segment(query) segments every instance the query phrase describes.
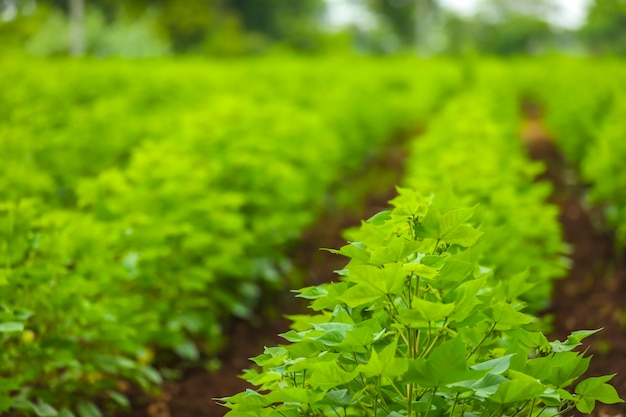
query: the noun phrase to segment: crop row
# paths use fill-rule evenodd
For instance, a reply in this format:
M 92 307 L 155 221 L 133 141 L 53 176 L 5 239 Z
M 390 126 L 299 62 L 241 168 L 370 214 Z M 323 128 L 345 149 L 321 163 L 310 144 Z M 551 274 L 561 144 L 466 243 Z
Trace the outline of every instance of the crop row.
M 0 412 L 15 410 L 25 414 L 92 417 L 101 414 L 92 401 L 127 403 L 120 390 L 129 381 L 148 389 L 162 380 L 153 357 L 166 348 L 191 361 L 216 352 L 223 343 L 223 325 L 232 316 L 249 317 L 262 289 L 281 287 L 290 268 L 283 251 L 315 218 L 329 198 L 329 187 L 381 149 L 392 133 L 419 122 L 460 82 L 456 69 L 443 63 L 415 68 L 402 61 L 377 64 L 365 60 L 346 66 L 339 62 L 276 60 L 212 64 L 190 61 L 179 65 L 166 61 L 115 62 L 63 61 L 13 62 L 3 66 L 0 133 L 0 341 Z
M 589 414 L 597 402 L 614 403 L 621 401 L 607 376 L 580 379 L 591 359 L 573 350 L 594 331 L 575 331 L 565 342 L 550 341 L 540 332 L 535 312 L 549 302 L 551 280 L 564 273 L 563 250 L 555 208 L 545 203 L 549 187 L 533 182 L 540 166 L 528 160 L 519 138 L 517 89 L 504 87 L 508 74 L 498 66 L 485 65 L 470 90 L 451 99 L 430 122 L 427 133 L 413 141 L 405 182 L 410 188 L 401 188 L 390 209 L 379 213 L 348 234 L 349 243 L 335 252 L 350 259 L 336 282 L 301 289 L 299 296 L 310 300 L 311 315 L 294 315 L 292 329 L 281 336 L 289 343 L 269 348 L 253 359 L 257 367 L 246 372 L 244 378 L 259 388 L 221 399 L 230 410 L 228 417 L 294 417 L 303 415 L 392 417 L 441 415 L 468 416 L 562 415 L 574 409 Z
M 553 131 L 557 145 L 579 174 L 583 182 L 589 186 L 588 203 L 604 206 L 606 218 L 612 227 L 616 229 L 616 236 L 621 245 L 626 241 L 626 196 L 623 192 L 626 188 L 626 172 L 623 168 L 623 163 L 626 159 L 626 126 L 623 122 L 626 106 L 626 75 L 621 62 L 615 61 L 561 60 L 559 65 L 551 65 L 555 69 L 548 75 L 536 65 L 527 65 L 523 73 L 527 84 L 525 88 L 539 102 L 545 107 L 545 120 L 548 127 Z

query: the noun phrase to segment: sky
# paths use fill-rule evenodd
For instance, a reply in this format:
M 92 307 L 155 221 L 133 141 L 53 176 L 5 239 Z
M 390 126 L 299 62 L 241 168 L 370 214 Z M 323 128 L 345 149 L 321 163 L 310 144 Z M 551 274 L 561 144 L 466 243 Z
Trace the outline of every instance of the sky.
M 556 25 L 568 28 L 576 28 L 581 26 L 584 22 L 589 0 L 553 0 L 558 5 L 559 9 L 553 16 L 549 16 L 549 20 Z M 441 5 L 450 9 L 457 11 L 462 14 L 470 14 L 475 10 L 478 0 L 439 0 Z
M 360 26 L 369 26 L 373 25 L 373 19 L 358 2 L 347 0 L 326 0 L 329 6 L 329 20 L 332 26 L 340 26 L 357 21 Z M 548 16 L 548 20 L 552 23 L 561 27 L 574 29 L 579 27 L 584 23 L 587 6 L 590 0 L 554 0 L 560 9 L 551 16 Z M 480 0 L 439 0 L 440 4 L 447 8 L 458 12 L 459 14 L 470 15 L 475 11 Z

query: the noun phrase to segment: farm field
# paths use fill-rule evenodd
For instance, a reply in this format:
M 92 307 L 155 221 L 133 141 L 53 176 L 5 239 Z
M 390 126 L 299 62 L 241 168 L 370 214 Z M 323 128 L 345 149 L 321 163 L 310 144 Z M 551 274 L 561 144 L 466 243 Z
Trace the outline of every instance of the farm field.
M 115 60 L 20 59 L 3 61 L 0 71 L 0 290 L 0 414 L 10 416 L 284 416 L 523 415 L 587 413 L 604 416 L 624 415 L 626 390 L 626 127 L 626 67 L 622 61 L 563 58 L 519 59 L 315 58 L 270 57 L 215 61 L 195 59 Z

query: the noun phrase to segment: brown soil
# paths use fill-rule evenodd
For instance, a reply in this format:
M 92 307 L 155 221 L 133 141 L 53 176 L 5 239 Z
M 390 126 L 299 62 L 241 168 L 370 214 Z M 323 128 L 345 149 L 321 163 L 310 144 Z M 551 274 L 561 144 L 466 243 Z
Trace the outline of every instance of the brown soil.
M 273 304 L 271 309 L 264 308 L 256 322 L 238 320 L 230 326 L 227 347 L 219 357 L 222 366 L 217 372 L 211 372 L 203 368 L 194 368 L 186 371 L 179 380 L 166 382 L 160 395 L 151 396 L 140 393 L 130 393 L 132 407 L 130 411 L 116 413 L 115 417 L 209 417 L 222 416 L 229 410 L 212 399 L 230 396 L 253 387 L 238 377 L 243 370 L 251 366 L 249 359 L 262 353 L 264 346 L 272 346 L 285 341 L 276 335 L 289 330 L 289 321 L 281 315 L 301 313 L 305 310 L 304 302 L 294 297 L 293 293 L 285 292 L 263 302 Z M 315 285 L 333 280 L 336 270 L 344 267 L 346 259 L 319 248 L 339 248 L 347 242 L 341 237 L 342 230 L 360 225 L 361 219 L 366 219 L 387 207 L 387 201 L 396 196 L 395 185 L 402 179 L 406 139 L 418 134 L 420 129 L 398 134 L 384 153 L 375 157 L 365 165 L 360 173 L 336 185 L 336 193 L 347 187 L 356 192 L 356 198 L 352 199 L 350 207 L 333 207 L 323 214 L 316 224 L 305 232 L 302 240 L 293 250 L 291 256 L 297 270 L 307 274 L 299 279 L 307 285 Z
M 531 157 L 545 162 L 547 171 L 538 179 L 552 182 L 554 190 L 550 201 L 560 207 L 560 215 L 565 241 L 572 246 L 572 267 L 568 276 L 556 283 L 552 305 L 545 314 L 553 317 L 553 333 L 550 338 L 563 340 L 574 330 L 603 328 L 602 331 L 586 339 L 582 349 L 588 349 L 593 356 L 587 377 L 618 373 L 611 382 L 622 398 L 626 397 L 626 260 L 624 248 L 616 249 L 614 245 L 614 234 L 605 228 L 599 227 L 601 217 L 599 208 L 588 208 L 583 205 L 585 188 L 576 175 L 576 171 L 566 163 L 553 142 L 552 136 L 541 123 L 541 111 L 535 107 L 525 106 L 526 117 L 522 134 Z M 595 416 L 626 416 L 626 403 L 611 405 L 599 404 L 594 412 Z

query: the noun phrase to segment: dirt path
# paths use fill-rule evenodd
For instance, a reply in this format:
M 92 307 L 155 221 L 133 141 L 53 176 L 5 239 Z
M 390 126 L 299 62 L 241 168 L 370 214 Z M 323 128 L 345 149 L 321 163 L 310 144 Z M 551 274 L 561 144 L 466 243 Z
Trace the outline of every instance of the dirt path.
M 274 316 L 261 315 L 253 322 L 241 320 L 232 323 L 227 348 L 219 357 L 221 368 L 215 373 L 202 368 L 188 369 L 180 380 L 168 382 L 164 385 L 163 393 L 159 396 L 131 395 L 132 410 L 116 413 L 115 417 L 209 417 L 222 416 L 229 410 L 217 404 L 211 399 L 232 395 L 252 387 L 238 377 L 251 364 L 248 358 L 262 354 L 264 346 L 271 346 L 285 341 L 276 335 L 288 331 L 289 322 L 282 315 L 303 312 L 306 306 L 289 291 L 268 300 L 261 300 L 271 305 Z M 368 162 L 360 173 L 337 184 L 335 192 L 341 192 L 344 187 L 356 192 L 356 199 L 350 207 L 335 207 L 328 210 L 315 225 L 305 233 L 302 240 L 292 252 L 291 257 L 297 270 L 306 274 L 303 278 L 307 285 L 315 285 L 335 279 L 334 270 L 343 268 L 346 262 L 344 258 L 318 248 L 338 248 L 346 243 L 340 233 L 349 227 L 358 226 L 361 220 L 370 217 L 387 206 L 387 201 L 396 195 L 395 185 L 400 183 L 403 173 L 406 141 L 419 133 L 418 129 L 397 136 L 383 154 Z
M 589 338 L 585 346 L 594 357 L 586 376 L 595 376 L 619 373 L 611 382 L 622 397 L 626 397 L 626 258 L 623 247 L 620 253 L 615 250 L 611 231 L 601 231 L 596 225 L 600 214 L 598 209 L 587 210 L 583 206 L 585 188 L 578 179 L 574 170 L 566 164 L 556 147 L 549 132 L 542 126 L 540 110 L 529 105 L 525 110 L 526 116 L 522 134 L 531 157 L 546 162 L 546 172 L 538 179 L 552 182 L 554 190 L 550 201 L 562 209 L 559 219 L 563 227 L 564 239 L 573 247 L 571 256 L 573 263 L 570 273 L 566 278 L 557 282 L 553 297 L 553 306 L 544 313 L 553 316 L 554 331 L 551 337 L 563 340 L 574 330 L 604 328 L 601 332 Z M 626 416 L 626 403 L 612 405 L 599 405 L 593 413 L 597 416 Z

